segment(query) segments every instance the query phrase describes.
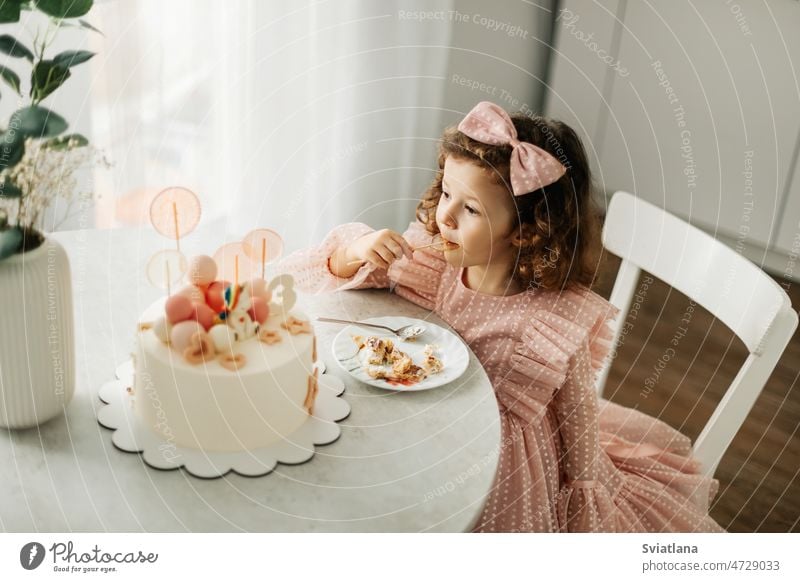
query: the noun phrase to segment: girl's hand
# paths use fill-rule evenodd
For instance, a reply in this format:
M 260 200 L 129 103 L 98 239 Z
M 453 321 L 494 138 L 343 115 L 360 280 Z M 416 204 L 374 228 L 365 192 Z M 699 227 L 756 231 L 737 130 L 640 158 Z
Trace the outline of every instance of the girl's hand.
M 413 250 L 407 241 L 398 233 L 388 229 L 383 229 L 363 236 L 352 243 L 347 248 L 346 253 L 348 263 L 358 261 L 369 263 L 380 268 L 387 268 L 395 261 L 405 256 L 412 259 Z

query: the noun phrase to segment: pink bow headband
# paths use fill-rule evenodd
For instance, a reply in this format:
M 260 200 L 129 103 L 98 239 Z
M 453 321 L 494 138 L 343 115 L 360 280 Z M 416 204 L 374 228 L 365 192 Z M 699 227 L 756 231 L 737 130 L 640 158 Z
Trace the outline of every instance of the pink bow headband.
M 566 168 L 550 154 L 541 148 L 529 143 L 518 141 L 516 128 L 505 110 L 491 102 L 484 101 L 477 104 L 458 125 L 458 130 L 475 140 L 489 145 L 511 145 L 513 148 L 510 161 L 510 176 L 513 194 L 519 196 L 539 189 L 555 182 L 565 174 Z

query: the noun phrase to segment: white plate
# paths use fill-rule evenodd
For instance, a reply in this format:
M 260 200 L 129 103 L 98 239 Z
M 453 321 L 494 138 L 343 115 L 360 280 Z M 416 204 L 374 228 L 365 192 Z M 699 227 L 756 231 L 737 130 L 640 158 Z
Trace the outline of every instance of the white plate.
M 442 386 L 460 377 L 466 370 L 469 360 L 469 353 L 459 336 L 439 326 L 426 321 L 406 317 L 392 316 L 364 319 L 364 322 L 384 325 L 393 329 L 412 324 L 424 326 L 427 330 L 413 341 L 404 341 L 387 331 L 354 325 L 348 325 L 336 337 L 333 343 L 333 354 L 340 366 L 358 380 L 379 388 L 400 391 L 422 391 Z M 433 354 L 443 362 L 443 371 L 431 375 L 419 382 L 409 386 L 394 384 L 382 379 L 375 379 L 368 375 L 364 368 L 367 350 L 363 349 L 357 353 L 358 348 L 352 337 L 357 335 L 372 336 L 392 339 L 396 347 L 410 356 L 416 365 L 420 365 L 424 358 L 423 352 L 426 345 L 431 343 L 439 347 Z

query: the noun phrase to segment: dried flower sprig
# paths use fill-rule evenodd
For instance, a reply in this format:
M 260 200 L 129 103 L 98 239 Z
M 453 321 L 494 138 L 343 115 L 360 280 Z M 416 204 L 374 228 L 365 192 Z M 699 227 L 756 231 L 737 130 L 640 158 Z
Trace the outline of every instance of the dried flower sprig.
M 81 143 L 77 138 L 71 138 L 54 148 L 52 140 L 40 140 L 29 138 L 25 140 L 25 152 L 21 160 L 15 165 L 0 172 L 0 188 L 4 187 L 6 182 L 10 180 L 22 193 L 16 198 L 0 199 L 0 209 L 5 210 L 10 223 L 24 229 L 42 229 L 43 214 L 58 198 L 69 205 L 78 200 L 91 200 L 93 196 L 91 192 L 81 192 L 78 187 L 77 172 L 84 167 L 109 166 L 108 162 L 101 151 L 88 144 Z

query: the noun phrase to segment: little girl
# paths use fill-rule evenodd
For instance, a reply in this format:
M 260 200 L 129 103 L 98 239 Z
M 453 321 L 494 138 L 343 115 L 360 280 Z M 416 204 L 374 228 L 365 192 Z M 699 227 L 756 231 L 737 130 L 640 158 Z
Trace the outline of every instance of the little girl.
M 464 338 L 481 362 L 494 387 L 502 423 L 502 447 L 495 482 L 475 530 L 485 532 L 531 531 L 540 532 L 597 531 L 723 531 L 706 513 L 719 483 L 700 474 L 698 463 L 689 456 L 690 440 L 653 417 L 598 399 L 594 380 L 611 348 L 612 333 L 608 325 L 618 310 L 589 289 L 596 268 L 599 216 L 592 204 L 590 171 L 583 146 L 573 130 L 557 120 L 508 114 L 493 103 L 481 102 L 454 128 L 447 128 L 440 143 L 437 175 L 417 207 L 416 219 L 403 235 L 386 229 L 375 231 L 363 224 L 347 224 L 334 229 L 319 247 L 288 256 L 283 267 L 296 274 L 298 287 L 309 292 L 394 286 L 394 293 L 435 312 Z M 431 244 L 433 235 L 441 235 L 441 250 L 413 248 Z

